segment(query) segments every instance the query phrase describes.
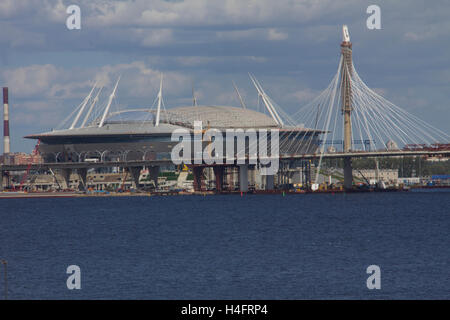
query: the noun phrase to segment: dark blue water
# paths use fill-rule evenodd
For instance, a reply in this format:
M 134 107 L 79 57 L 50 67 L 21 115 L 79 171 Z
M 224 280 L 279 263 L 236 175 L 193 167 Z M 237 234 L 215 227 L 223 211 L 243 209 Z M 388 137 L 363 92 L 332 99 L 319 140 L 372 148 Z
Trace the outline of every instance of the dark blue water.
M 9 299 L 76 299 L 80 298 L 145 299 L 306 299 L 313 298 L 352 299 L 411 298 L 415 299 L 450 298 L 450 192 L 409 192 L 411 193 L 294 195 L 198 196 L 90 198 L 54 199 L 0 199 L 0 259 L 8 260 Z M 73 264 L 80 266 L 82 290 L 69 291 L 66 286 L 66 267 Z M 366 267 L 374 264 L 381 267 L 381 290 L 368 290 L 366 286 Z M 3 293 L 3 273 L 0 288 Z

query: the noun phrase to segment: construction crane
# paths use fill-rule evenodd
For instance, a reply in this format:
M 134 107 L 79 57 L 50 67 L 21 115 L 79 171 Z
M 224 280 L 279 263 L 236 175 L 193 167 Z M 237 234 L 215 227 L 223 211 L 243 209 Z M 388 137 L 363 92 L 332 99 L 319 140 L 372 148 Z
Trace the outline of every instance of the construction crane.
M 29 174 L 31 167 L 33 163 L 33 157 L 28 163 L 28 165 L 25 173 L 22 178 L 19 186 L 19 190 L 22 191 L 23 186 Z M 32 156 L 36 156 L 39 152 L 38 148 L 39 148 L 40 143 L 40 139 L 39 139 L 33 151 L 32 152 Z
M 128 170 L 124 170 L 125 175 L 124 175 L 120 189 L 119 188 L 118 192 L 123 192 L 124 190 L 125 184 L 128 177 L 129 172 Z

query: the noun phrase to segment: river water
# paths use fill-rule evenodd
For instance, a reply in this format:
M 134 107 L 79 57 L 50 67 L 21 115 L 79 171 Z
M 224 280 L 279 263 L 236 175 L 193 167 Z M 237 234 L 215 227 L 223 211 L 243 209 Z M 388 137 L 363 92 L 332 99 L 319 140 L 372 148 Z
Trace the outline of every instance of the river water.
M 400 193 L 271 195 L 174 196 L 130 197 L 101 197 L 50 199 L 0 199 L 0 258 L 8 261 L 8 294 L 10 299 L 401 299 L 450 299 L 450 192 L 441 191 L 427 192 L 410 192 Z M 66 269 L 69 265 L 78 265 L 81 271 L 81 290 L 68 290 Z M 366 285 L 368 265 L 379 265 L 381 273 L 381 289 L 369 290 Z M 0 268 L 0 294 L 4 289 L 3 268 Z

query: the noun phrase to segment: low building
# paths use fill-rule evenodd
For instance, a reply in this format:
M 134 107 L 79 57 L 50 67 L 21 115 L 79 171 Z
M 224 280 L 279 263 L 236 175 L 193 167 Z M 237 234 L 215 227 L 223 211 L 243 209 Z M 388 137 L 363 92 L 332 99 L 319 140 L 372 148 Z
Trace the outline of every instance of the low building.
M 38 154 L 28 154 L 20 152 L 19 153 L 15 153 L 11 154 L 11 156 L 13 158 L 13 162 L 16 166 L 17 165 L 38 164 L 43 162 L 43 161 L 42 157 Z
M 366 169 L 362 170 L 354 170 L 353 173 L 355 177 L 361 179 L 366 179 L 372 184 L 376 183 L 378 181 L 383 181 L 392 184 L 398 184 L 398 170 L 394 169 L 382 169 L 378 170 L 374 169 Z
M 418 177 L 401 177 L 403 178 L 399 178 L 398 181 L 400 184 L 409 185 L 418 185 L 422 183 L 422 179 Z
M 449 157 L 439 156 L 435 156 L 433 157 L 427 157 L 426 160 L 428 162 L 445 162 L 449 160 L 450 159 Z
M 450 174 L 446 174 L 444 175 L 433 175 L 431 178 L 431 184 L 433 185 L 450 186 Z

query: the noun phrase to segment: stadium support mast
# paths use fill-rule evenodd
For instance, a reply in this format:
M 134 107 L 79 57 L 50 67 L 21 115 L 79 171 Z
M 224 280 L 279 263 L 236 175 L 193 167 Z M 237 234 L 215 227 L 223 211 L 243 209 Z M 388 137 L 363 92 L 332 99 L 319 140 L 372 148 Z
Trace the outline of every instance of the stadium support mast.
M 99 96 L 103 88 L 102 86 L 98 91 L 87 113 L 81 125 L 81 128 L 85 127 L 86 123 L 88 120 L 95 106 L 99 99 Z
M 239 99 L 241 105 L 243 109 L 246 109 L 246 106 L 240 93 L 235 83 L 233 82 L 235 81 L 232 81 L 233 85 Z
M 195 108 L 198 104 L 197 103 L 197 99 L 195 93 L 194 82 L 192 82 L 192 91 L 193 105 Z
M 272 117 L 277 124 L 284 127 L 284 123 L 273 105 L 270 100 L 270 99 L 263 89 L 262 87 L 255 77 L 249 74 L 249 76 L 254 85 L 257 90 L 259 95 L 262 99 L 264 104 Z
M 96 87 L 98 82 L 96 82 L 92 88 L 89 94 L 84 100 L 80 109 L 77 115 L 71 125 L 70 129 L 72 129 L 77 125 L 75 124 L 79 121 L 80 117 L 84 111 L 85 108 L 87 104 L 91 98 L 92 94 Z
M 109 98 L 109 100 L 102 117 L 98 127 L 100 127 L 99 128 L 103 126 L 105 120 L 108 113 L 113 99 L 115 95 L 118 84 L 120 80 L 120 75 L 116 83 L 112 93 L 111 94 Z

